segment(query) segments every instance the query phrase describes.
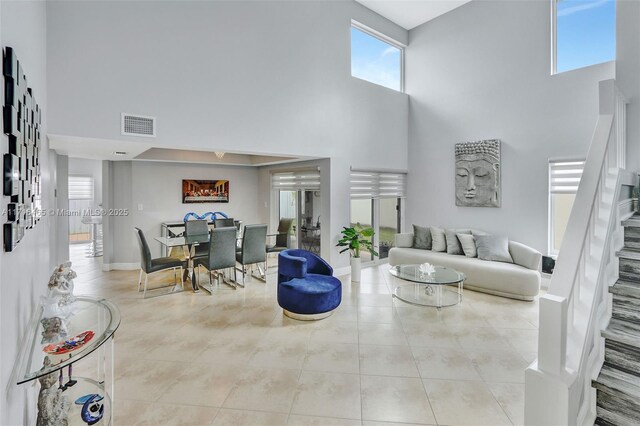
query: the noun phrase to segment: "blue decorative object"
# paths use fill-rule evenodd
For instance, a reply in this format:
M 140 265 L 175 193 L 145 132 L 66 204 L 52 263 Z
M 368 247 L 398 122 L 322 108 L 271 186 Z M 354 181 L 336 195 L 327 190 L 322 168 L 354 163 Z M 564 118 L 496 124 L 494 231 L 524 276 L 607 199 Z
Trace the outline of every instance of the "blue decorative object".
M 192 217 L 197 220 L 204 220 L 208 218 L 206 217 L 210 217 L 212 221 L 216 219 L 218 215 L 219 216 L 223 218 L 228 218 L 228 215 L 222 212 L 207 212 L 200 216 L 194 212 L 189 212 L 184 216 L 183 221 L 186 222 Z
M 333 276 L 333 268 L 320 257 L 308 251 L 299 249 L 282 250 L 278 258 L 278 303 L 284 310 L 285 315 L 295 319 L 312 320 L 328 317 L 340 305 L 342 292 L 340 280 Z
M 103 401 L 104 397 L 98 394 L 88 394 L 78 398 L 75 402 L 76 405 L 82 405 L 81 413 L 81 417 L 83 421 L 89 425 L 93 425 L 102 419 L 104 414 L 104 405 Z

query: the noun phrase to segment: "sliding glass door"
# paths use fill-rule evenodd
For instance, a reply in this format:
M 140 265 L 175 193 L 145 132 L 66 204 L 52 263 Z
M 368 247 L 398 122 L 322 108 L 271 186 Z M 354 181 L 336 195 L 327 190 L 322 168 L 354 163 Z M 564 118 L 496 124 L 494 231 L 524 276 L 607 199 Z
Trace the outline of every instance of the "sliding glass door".
M 370 263 L 388 258 L 389 250 L 394 246 L 395 234 L 401 232 L 402 216 L 402 202 L 405 192 L 406 175 L 402 173 L 395 173 L 368 171 L 351 171 L 351 206 L 350 221 L 353 226 L 358 223 L 365 227 L 372 227 L 374 231 L 373 244 L 379 255 L 373 256 L 369 253 L 361 253 L 362 263 Z
M 320 188 L 320 175 L 318 170 L 304 170 L 292 172 L 281 172 L 272 174 L 272 189 L 277 197 L 279 206 L 278 215 L 279 219 L 293 219 L 291 248 L 300 248 L 310 251 L 319 255 L 321 251 L 321 212 L 322 200 Z

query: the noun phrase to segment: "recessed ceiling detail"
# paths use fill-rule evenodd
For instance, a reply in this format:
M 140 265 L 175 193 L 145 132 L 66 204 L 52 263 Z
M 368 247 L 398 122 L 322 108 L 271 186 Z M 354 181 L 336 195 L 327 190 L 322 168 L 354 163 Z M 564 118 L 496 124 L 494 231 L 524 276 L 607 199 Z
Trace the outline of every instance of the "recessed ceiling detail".
M 355 0 L 359 3 L 382 16 L 408 30 L 412 29 L 424 23 L 448 12 L 467 3 L 472 0 L 368 0 Z

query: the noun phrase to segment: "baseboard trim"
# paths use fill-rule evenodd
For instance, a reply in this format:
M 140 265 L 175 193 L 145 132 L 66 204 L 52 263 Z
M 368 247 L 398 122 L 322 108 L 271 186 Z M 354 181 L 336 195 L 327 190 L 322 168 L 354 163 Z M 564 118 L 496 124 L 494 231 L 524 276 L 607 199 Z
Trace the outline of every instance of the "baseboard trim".
M 102 270 L 108 272 L 108 271 L 117 270 L 136 270 L 140 269 L 140 264 L 138 263 L 112 263 L 110 264 L 103 264 L 103 266 Z

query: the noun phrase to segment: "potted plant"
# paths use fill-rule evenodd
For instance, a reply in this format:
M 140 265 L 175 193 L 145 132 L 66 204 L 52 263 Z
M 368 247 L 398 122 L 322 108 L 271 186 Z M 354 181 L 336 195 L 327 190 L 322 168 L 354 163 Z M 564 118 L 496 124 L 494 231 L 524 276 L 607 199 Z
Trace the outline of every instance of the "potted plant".
M 351 280 L 354 282 L 360 282 L 361 268 L 361 260 L 360 255 L 362 250 L 367 251 L 373 256 L 377 256 L 378 254 L 374 249 L 372 241 L 374 233 L 374 230 L 370 227 L 363 227 L 358 223 L 352 227 L 343 227 L 341 233 L 341 237 L 336 246 L 339 247 L 345 247 L 340 253 L 350 251 L 351 257 Z

